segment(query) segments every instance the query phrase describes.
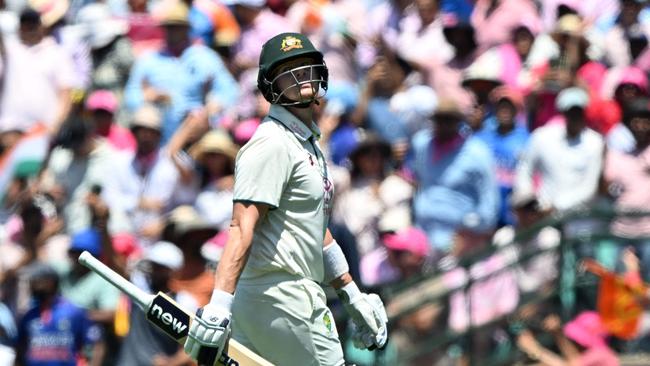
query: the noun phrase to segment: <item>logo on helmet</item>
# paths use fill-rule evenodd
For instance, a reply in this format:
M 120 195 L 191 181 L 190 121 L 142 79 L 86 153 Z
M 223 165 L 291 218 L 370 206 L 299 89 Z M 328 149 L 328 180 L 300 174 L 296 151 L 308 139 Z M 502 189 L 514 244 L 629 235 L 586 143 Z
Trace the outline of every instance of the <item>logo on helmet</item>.
M 281 49 L 283 52 L 287 52 L 293 49 L 299 49 L 303 48 L 302 42 L 303 41 L 293 36 L 286 36 L 282 41 L 281 45 Z

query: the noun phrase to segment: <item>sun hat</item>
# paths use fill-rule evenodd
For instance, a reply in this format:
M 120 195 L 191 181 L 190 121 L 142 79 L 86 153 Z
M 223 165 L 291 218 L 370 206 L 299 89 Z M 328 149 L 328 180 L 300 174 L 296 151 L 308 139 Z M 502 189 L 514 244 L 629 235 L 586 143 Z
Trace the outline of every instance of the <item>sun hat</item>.
M 162 117 L 158 109 L 154 106 L 149 104 L 145 104 L 136 111 L 133 115 L 131 120 L 130 127 L 132 130 L 141 127 L 148 128 L 160 131 L 162 128 Z
M 167 219 L 167 228 L 171 229 L 175 238 L 179 238 L 190 233 L 200 232 L 205 234 L 209 238 L 217 234 L 219 230 L 216 225 L 214 225 L 204 220 L 192 206 L 188 205 L 181 205 L 170 212 Z
M 28 0 L 28 6 L 33 9 L 37 11 L 40 15 L 40 19 L 42 23 L 45 27 L 49 27 L 53 25 L 63 18 L 67 12 L 70 5 L 68 0 Z
M 183 1 L 177 0 L 175 1 L 169 2 L 159 9 L 156 17 L 158 20 L 160 25 L 164 27 L 167 26 L 190 26 L 189 17 L 190 9 Z
M 114 18 L 108 5 L 103 3 L 91 3 L 81 8 L 76 18 L 76 22 L 81 29 L 86 39 L 93 49 L 98 49 L 107 45 L 112 41 L 119 36 L 126 34 L 129 28 L 128 23 L 124 20 Z
M 238 148 L 234 143 L 231 138 L 226 132 L 219 130 L 211 130 L 204 135 L 189 151 L 190 156 L 197 161 L 204 154 L 209 152 L 218 153 L 225 155 L 234 161 L 238 152 Z
M 165 241 L 158 241 L 146 249 L 142 258 L 143 260 L 158 264 L 173 270 L 178 270 L 183 266 L 184 258 L 182 251 L 175 244 Z
M 432 115 L 435 120 L 435 116 L 452 116 L 457 118 L 461 120 L 465 118 L 464 114 L 461 109 L 459 104 L 453 99 L 444 97 L 439 100 L 437 105 Z

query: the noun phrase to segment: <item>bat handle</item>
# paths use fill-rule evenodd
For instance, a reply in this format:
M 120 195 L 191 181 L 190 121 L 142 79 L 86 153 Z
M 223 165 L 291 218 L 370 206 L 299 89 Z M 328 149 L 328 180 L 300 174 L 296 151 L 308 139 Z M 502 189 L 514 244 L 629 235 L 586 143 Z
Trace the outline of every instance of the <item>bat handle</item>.
M 149 306 L 152 300 L 153 296 L 148 294 L 118 274 L 93 256 L 89 252 L 85 251 L 79 256 L 79 262 L 99 275 L 107 281 L 128 295 L 140 308 L 145 309 Z

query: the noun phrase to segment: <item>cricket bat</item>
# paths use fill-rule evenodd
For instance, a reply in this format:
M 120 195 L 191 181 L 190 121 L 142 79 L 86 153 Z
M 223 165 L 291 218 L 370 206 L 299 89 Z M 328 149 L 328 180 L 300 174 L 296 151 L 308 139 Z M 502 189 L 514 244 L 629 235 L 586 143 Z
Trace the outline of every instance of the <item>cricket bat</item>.
M 195 316 L 188 312 L 167 295 L 161 292 L 154 295 L 145 292 L 118 274 L 95 258 L 89 252 L 85 251 L 79 257 L 79 262 L 103 278 L 128 296 L 145 312 L 147 320 L 171 337 L 180 344 L 184 344 L 189 332 L 190 324 Z M 264 359 L 235 340 L 231 338 L 219 361 L 223 366 L 274 366 Z M 200 364 L 199 366 L 213 366 Z

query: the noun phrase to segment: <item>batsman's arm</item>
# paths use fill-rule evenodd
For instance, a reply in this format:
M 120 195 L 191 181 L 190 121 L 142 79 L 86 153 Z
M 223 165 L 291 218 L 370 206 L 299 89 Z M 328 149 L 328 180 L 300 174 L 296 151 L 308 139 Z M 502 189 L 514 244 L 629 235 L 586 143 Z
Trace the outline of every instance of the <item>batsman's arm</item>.
M 213 365 L 223 352 L 230 337 L 231 328 L 232 308 L 236 286 L 250 254 L 254 229 L 259 219 L 265 215 L 268 209 L 266 205 L 258 203 L 236 201 L 233 206 L 233 216 L 229 231 L 229 237 L 217 268 L 215 286 L 209 303 L 199 309 L 189 331 L 188 337 L 184 345 L 185 352 L 187 353 L 200 364 Z
M 270 206 L 262 203 L 242 202 L 235 202 L 233 208 L 233 216 L 229 230 L 229 237 L 223 253 L 217 268 L 216 275 L 215 290 L 221 290 L 233 294 L 240 276 L 243 270 L 249 256 L 252 243 L 254 229 L 258 221 L 265 216 Z

